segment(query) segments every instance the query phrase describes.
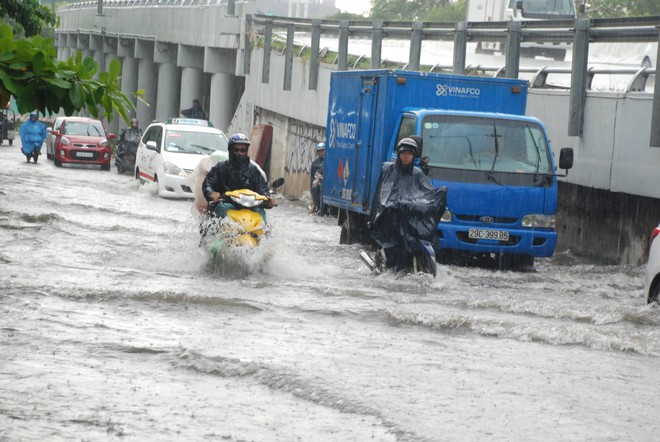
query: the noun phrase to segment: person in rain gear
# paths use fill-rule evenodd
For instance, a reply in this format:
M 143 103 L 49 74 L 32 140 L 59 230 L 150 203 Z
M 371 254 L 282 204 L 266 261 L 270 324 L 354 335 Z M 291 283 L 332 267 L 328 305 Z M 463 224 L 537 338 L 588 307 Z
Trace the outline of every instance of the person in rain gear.
M 407 136 L 398 142 L 396 148 L 397 160 L 393 163 L 389 162 L 383 164 L 379 178 L 371 212 L 371 217 L 369 225 L 371 237 L 380 245 L 385 253 L 386 267 L 394 268 L 398 271 L 404 270 L 409 263 L 405 261 L 414 251 L 418 241 L 422 239 L 435 244 L 437 240 L 436 229 L 446 205 L 446 188 L 434 188 L 429 178 L 414 163 L 418 147 L 416 141 Z
M 312 162 L 310 170 L 310 190 L 312 197 L 312 206 L 309 210 L 309 214 L 319 214 L 321 207 L 321 197 L 323 177 L 323 168 L 325 152 L 325 143 L 321 142 L 316 145 L 317 158 Z
M 198 99 L 194 99 L 192 102 L 192 107 L 188 109 L 181 110 L 181 114 L 188 118 L 203 119 L 207 119 Z
M 234 208 L 231 203 L 221 201 L 222 196 L 229 191 L 240 189 L 249 189 L 269 198 L 268 207 L 272 207 L 276 204 L 274 199 L 270 197 L 268 184 L 259 168 L 252 163 L 247 153 L 250 142 L 245 134 L 237 133 L 230 137 L 228 144 L 228 160 L 220 162 L 213 166 L 206 176 L 202 185 L 202 191 L 207 201 L 216 203 L 214 211 L 215 215 L 221 218 L 225 218 L 227 210 Z M 261 207 L 257 209 L 265 220 L 265 213 Z
M 133 143 L 137 147 L 138 144 L 143 132 L 141 128 L 139 128 L 139 121 L 135 118 L 130 119 L 130 126 L 122 130 L 119 137 L 118 144 L 117 155 L 122 155 L 125 151 L 127 143 Z
M 36 112 L 31 112 L 29 118 L 30 119 L 21 125 L 19 133 L 21 140 L 22 147 L 21 148 L 22 152 L 26 157 L 28 163 L 33 156 L 36 164 L 38 155 L 34 156 L 34 151 L 37 150 L 40 155 L 41 147 L 46 137 L 47 133 L 46 126 L 38 120 L 38 116 Z

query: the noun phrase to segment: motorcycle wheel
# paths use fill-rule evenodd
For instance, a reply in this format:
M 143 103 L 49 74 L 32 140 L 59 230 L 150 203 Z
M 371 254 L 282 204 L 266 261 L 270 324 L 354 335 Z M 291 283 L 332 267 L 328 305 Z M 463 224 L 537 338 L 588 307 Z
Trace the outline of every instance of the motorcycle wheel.
M 413 272 L 416 273 L 420 272 L 430 274 L 434 277 L 436 276 L 437 268 L 437 264 L 435 258 L 424 253 L 417 253 L 413 258 Z

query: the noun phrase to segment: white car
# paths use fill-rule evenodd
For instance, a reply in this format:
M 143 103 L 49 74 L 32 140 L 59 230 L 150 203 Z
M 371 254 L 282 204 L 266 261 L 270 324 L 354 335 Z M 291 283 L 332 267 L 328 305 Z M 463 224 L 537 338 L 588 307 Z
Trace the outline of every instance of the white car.
M 47 130 L 47 135 L 45 140 L 46 146 L 47 159 L 54 159 L 55 155 L 54 154 L 55 146 L 59 143 L 59 139 L 62 135 L 57 135 L 66 117 L 64 116 L 58 116 L 55 120 L 52 128 L 48 127 Z M 52 132 L 55 131 L 55 134 Z
M 185 118 L 171 118 L 166 123 L 154 122 L 146 129 L 138 146 L 134 176 L 142 182 L 157 182 L 160 197 L 177 198 L 193 198 L 194 194 L 186 178 L 195 168 L 200 161 L 216 151 L 227 153 L 228 140 L 224 133 L 205 120 Z
M 653 230 L 651 238 L 651 242 L 644 280 L 645 284 L 644 289 L 644 293 L 647 303 L 655 302 L 659 302 L 660 288 L 660 225 Z

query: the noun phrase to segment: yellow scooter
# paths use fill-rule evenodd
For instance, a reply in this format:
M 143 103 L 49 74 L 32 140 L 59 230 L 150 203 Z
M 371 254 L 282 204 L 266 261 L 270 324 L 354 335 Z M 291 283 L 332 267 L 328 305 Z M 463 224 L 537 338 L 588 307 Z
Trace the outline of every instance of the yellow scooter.
M 268 197 L 248 189 L 239 189 L 232 191 L 226 192 L 223 198 L 223 206 L 227 207 L 225 214 L 220 216 L 210 216 L 203 222 L 202 231 L 202 242 L 206 241 L 209 251 L 214 256 L 230 247 L 257 247 L 263 237 L 268 231 L 264 208 L 269 201 Z M 284 184 L 284 178 L 278 178 L 272 185 L 272 190 Z M 210 206 L 208 213 L 213 214 L 216 207 Z

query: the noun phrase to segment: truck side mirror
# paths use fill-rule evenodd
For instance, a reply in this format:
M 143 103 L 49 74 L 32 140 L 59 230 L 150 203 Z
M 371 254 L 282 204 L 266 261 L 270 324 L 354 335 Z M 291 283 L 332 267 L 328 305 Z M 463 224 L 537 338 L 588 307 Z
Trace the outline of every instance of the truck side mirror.
M 562 148 L 560 152 L 559 167 L 561 169 L 567 170 L 572 168 L 573 164 L 574 157 L 573 148 Z
M 580 14 L 584 14 L 586 9 L 586 7 L 585 2 L 581 2 L 578 7 L 578 11 Z

